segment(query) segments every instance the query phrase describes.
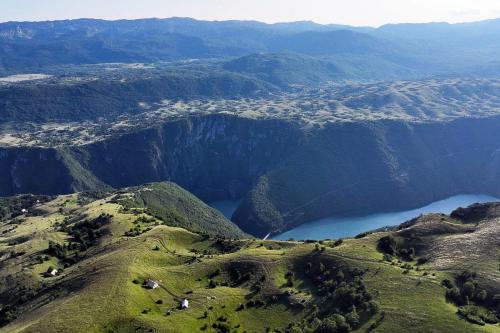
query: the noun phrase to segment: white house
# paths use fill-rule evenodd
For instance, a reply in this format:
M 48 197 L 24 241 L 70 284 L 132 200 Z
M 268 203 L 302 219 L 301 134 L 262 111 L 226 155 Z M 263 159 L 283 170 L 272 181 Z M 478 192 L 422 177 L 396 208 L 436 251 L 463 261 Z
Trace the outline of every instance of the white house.
M 28 213 L 28 210 L 23 208 L 22 210 L 21 208 L 21 213 L 25 214 Z
M 146 286 L 151 289 L 155 289 L 159 287 L 159 285 L 156 281 L 149 279 L 146 282 Z
M 52 269 L 48 271 L 48 274 L 51 276 L 56 276 L 58 274 L 58 270 L 56 269 Z
M 181 303 L 181 308 L 183 309 L 187 309 L 189 306 L 189 301 L 187 299 L 183 299 L 183 301 Z

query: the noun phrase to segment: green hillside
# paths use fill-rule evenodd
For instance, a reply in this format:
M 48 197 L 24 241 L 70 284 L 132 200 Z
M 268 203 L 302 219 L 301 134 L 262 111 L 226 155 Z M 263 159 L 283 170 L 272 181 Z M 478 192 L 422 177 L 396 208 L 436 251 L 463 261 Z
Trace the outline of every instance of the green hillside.
M 37 201 L 22 200 L 29 213 L 6 217 L 0 227 L 0 332 L 412 332 L 500 332 L 495 313 L 499 283 L 497 237 L 499 229 L 497 205 L 479 206 L 455 212 L 452 216 L 436 215 L 423 216 L 404 225 L 398 230 L 363 235 L 342 241 L 304 242 L 261 241 L 253 239 L 235 240 L 191 232 L 177 226 L 194 227 L 187 222 L 198 222 L 197 227 L 211 231 L 208 220 L 224 223 L 213 211 L 172 183 L 147 185 L 115 192 L 75 194 Z M 144 283 L 150 279 L 158 283 L 158 288 L 148 289 Z M 14 211 L 20 207 L 13 198 L 8 201 Z M 187 310 L 179 307 L 185 298 L 189 303 Z
M 141 211 L 158 219 L 165 222 L 168 226 L 179 227 L 195 232 L 234 238 L 240 238 L 245 234 L 235 225 L 229 221 L 218 211 L 206 205 L 197 198 L 174 183 L 167 182 L 151 184 L 139 187 L 129 188 L 119 192 L 111 201 L 118 203 L 123 206 L 125 211 Z

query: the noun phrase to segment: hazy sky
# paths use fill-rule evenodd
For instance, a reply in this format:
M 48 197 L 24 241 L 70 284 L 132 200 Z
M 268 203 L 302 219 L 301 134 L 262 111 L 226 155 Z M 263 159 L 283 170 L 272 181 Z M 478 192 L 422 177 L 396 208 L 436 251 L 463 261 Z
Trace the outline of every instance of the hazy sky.
M 377 26 L 387 23 L 444 21 L 451 22 L 465 22 L 500 17 L 500 0 L 0 0 L 0 21 L 23 20 L 32 21 L 77 18 L 98 18 L 111 19 L 157 17 L 163 18 L 177 16 L 211 20 L 240 19 L 249 19 L 267 22 L 278 22 L 302 20 L 311 20 L 321 23 L 335 23 Z

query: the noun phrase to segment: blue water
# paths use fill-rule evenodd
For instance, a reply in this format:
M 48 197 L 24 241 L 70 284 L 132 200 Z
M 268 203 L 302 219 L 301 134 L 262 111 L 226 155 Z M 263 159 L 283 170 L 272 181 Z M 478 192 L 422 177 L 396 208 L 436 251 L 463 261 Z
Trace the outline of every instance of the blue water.
M 231 217 L 236 210 L 239 205 L 241 201 L 242 200 L 219 200 L 221 201 L 217 201 L 211 202 L 210 201 L 209 206 L 218 210 L 228 219 L 231 219 Z
M 272 239 L 281 240 L 287 240 L 291 238 L 298 240 L 304 240 L 309 239 L 313 240 L 334 239 L 352 237 L 363 232 L 369 231 L 387 226 L 396 226 L 421 214 L 430 213 L 443 213 L 448 214 L 459 207 L 465 207 L 475 203 L 499 201 L 499 199 L 486 195 L 472 194 L 454 196 L 447 199 L 435 202 L 421 208 L 399 212 L 374 214 L 363 216 L 345 217 L 341 218 L 331 217 L 325 218 L 304 224 L 296 228 L 276 236 Z

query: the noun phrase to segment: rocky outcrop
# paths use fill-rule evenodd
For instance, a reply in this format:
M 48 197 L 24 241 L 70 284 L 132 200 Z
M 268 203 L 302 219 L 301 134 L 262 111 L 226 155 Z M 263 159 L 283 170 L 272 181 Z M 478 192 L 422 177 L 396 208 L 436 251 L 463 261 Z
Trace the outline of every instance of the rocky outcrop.
M 493 203 L 479 204 L 474 204 L 468 207 L 460 207 L 453 211 L 450 216 L 455 219 L 462 221 L 466 223 L 475 223 L 485 219 L 491 219 L 500 217 L 500 203 Z

